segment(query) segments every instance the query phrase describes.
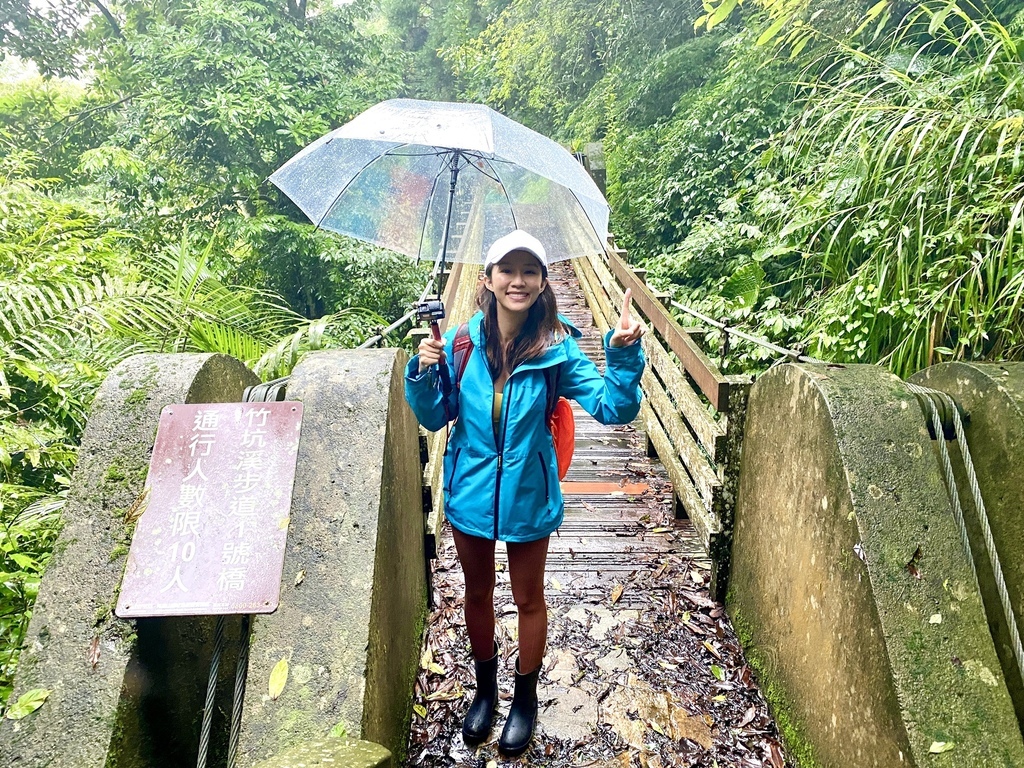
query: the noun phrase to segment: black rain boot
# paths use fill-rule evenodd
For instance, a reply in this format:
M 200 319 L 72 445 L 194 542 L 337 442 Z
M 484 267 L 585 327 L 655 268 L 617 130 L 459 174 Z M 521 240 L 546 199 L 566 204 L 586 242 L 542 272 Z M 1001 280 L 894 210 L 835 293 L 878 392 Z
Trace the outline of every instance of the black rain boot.
M 528 674 L 520 674 L 518 660 L 516 665 L 514 693 L 507 720 L 499 740 L 499 750 L 504 756 L 513 757 L 523 754 L 528 747 L 532 737 L 538 710 L 537 686 L 541 665 Z
M 464 721 L 462 730 L 464 741 L 468 746 L 476 746 L 485 741 L 489 736 L 498 699 L 497 675 L 498 661 L 498 645 L 494 642 L 494 654 L 490 659 L 483 661 L 475 660 L 475 667 L 477 687 L 475 695 Z

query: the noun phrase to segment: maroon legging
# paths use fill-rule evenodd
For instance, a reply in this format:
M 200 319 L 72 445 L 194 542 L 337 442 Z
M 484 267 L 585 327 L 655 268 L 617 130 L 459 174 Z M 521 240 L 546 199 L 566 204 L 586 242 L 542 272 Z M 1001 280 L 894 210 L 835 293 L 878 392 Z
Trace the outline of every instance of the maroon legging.
M 547 611 L 544 593 L 544 576 L 549 537 L 525 543 L 506 543 L 513 598 L 518 609 L 519 669 L 522 673 L 530 672 L 540 666 L 543 658 L 547 633 Z M 464 610 L 466 624 L 474 656 L 479 660 L 489 659 L 493 653 L 495 618 L 493 597 L 495 584 L 494 541 L 468 535 L 453 528 L 454 540 L 465 579 L 465 593 Z

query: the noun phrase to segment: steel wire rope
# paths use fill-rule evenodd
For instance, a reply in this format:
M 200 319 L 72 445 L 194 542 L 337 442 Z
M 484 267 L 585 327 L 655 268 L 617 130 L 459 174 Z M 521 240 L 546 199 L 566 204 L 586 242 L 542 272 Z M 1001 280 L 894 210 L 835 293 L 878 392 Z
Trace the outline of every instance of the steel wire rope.
M 212 715 L 221 655 L 223 650 L 225 615 L 218 615 L 216 623 L 214 646 L 210 666 L 206 698 L 204 708 L 197 764 L 197 768 L 205 768 L 207 759 L 212 721 Z
M 291 376 L 287 375 L 273 380 L 246 388 L 243 394 L 243 400 L 247 402 L 254 401 L 268 401 L 276 398 L 281 391 L 286 385 Z M 359 345 L 354 349 L 365 349 L 373 346 L 383 340 L 383 338 L 405 323 L 409 321 L 417 314 L 416 310 L 411 310 L 393 323 Z M 439 260 L 435 266 L 419 298 L 419 303 L 424 302 L 430 290 L 440 266 Z
M 366 349 L 371 347 L 383 340 L 383 338 L 405 323 L 412 319 L 418 312 L 414 309 L 409 312 L 378 333 L 371 337 L 354 349 Z M 430 289 L 440 269 L 440 261 L 436 261 L 433 269 L 425 287 L 420 295 L 418 304 L 424 302 L 427 295 L 432 292 Z
M 811 357 L 800 352 L 777 345 L 765 339 L 745 332 L 737 328 L 715 320 L 692 308 L 674 301 L 670 301 L 671 306 L 699 319 L 703 322 L 719 330 L 728 335 L 733 335 L 783 355 L 792 360 L 799 362 L 806 362 L 816 364 L 828 364 L 825 361 Z
M 242 708 L 247 678 L 251 617 L 243 614 L 235 679 L 229 739 L 227 768 L 234 768 L 240 734 Z M 217 617 L 213 655 L 211 662 L 204 710 L 197 768 L 205 768 L 207 759 L 212 721 L 212 712 L 220 660 L 224 643 L 224 615 Z M 247 388 L 243 396 L 245 402 L 262 400 L 274 385 L 285 386 L 289 377 L 285 376 L 265 384 Z M 416 315 L 416 310 L 412 310 L 355 349 L 369 348 Z M 441 262 L 437 260 L 420 297 L 420 304 L 425 300 L 440 270 Z
M 956 441 L 959 447 L 993 573 L 1005 621 L 1009 630 L 1011 645 L 1019 673 L 1024 680 L 1024 652 L 1008 591 L 972 460 L 965 436 L 961 417 L 955 403 L 948 394 L 908 382 L 907 387 L 915 394 L 925 395 L 924 399 L 928 404 L 954 512 L 954 517 L 959 528 L 960 537 L 976 582 L 978 578 L 950 458 L 937 406 L 932 398 L 936 397 L 945 402 L 951 412 Z
M 247 675 L 250 639 L 251 615 L 243 615 L 238 647 L 238 657 L 236 665 L 235 684 L 232 708 L 232 715 L 229 742 L 227 768 L 234 768 L 236 760 L 242 717 L 242 708 L 247 680 Z

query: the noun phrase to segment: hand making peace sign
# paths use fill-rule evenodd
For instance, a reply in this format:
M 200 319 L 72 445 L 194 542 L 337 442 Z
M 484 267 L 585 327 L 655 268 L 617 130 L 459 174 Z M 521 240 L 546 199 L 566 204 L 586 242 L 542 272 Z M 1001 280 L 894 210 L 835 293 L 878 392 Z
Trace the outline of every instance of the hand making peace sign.
M 613 330 L 609 343 L 609 347 L 624 347 L 637 342 L 643 334 L 640 324 L 631 318 L 630 309 L 631 289 L 626 288 L 623 305 L 619 320 Z

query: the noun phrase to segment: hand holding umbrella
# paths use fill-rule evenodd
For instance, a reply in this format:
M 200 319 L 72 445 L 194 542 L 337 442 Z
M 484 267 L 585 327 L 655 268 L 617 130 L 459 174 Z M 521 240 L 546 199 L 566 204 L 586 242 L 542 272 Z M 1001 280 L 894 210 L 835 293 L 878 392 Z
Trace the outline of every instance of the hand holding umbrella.
M 643 330 L 638 322 L 631 317 L 630 310 L 631 289 L 626 288 L 623 305 L 619 320 L 613 330 L 609 343 L 609 347 L 625 347 L 637 342 L 643 334 Z

